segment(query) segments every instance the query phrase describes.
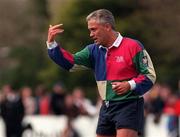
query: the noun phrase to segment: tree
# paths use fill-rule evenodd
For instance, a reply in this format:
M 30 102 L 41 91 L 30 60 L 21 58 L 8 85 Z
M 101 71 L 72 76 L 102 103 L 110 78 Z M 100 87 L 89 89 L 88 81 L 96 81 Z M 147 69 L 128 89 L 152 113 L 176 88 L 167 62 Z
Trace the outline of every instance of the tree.
M 4 46 L 8 47 L 9 51 L 5 58 L 4 66 L 1 70 L 0 77 L 1 84 L 8 83 L 13 85 L 18 88 L 24 85 L 34 86 L 40 82 L 41 82 L 39 78 L 40 72 L 46 64 L 47 60 L 46 50 L 44 49 L 45 45 L 46 33 L 45 31 L 47 27 L 48 13 L 46 7 L 46 0 L 34 1 L 8 0 L 1 2 L 2 8 L 0 8 L 2 16 L 1 21 L 2 25 L 2 32 L 0 36 L 0 40 L 1 40 Z M 9 10 L 6 10 L 8 6 Z M 8 62 L 6 61 L 8 57 Z

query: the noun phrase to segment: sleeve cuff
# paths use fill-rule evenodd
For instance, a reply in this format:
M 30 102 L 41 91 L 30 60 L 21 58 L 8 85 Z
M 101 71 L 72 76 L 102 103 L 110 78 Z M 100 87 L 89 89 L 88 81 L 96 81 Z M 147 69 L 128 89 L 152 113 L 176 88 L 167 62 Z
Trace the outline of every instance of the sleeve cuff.
M 130 90 L 134 90 L 136 88 L 136 84 L 134 80 L 131 80 L 127 82 L 130 84 Z
M 56 41 L 50 42 L 50 43 L 46 41 L 46 44 L 48 49 L 52 49 L 58 46 L 57 42 Z

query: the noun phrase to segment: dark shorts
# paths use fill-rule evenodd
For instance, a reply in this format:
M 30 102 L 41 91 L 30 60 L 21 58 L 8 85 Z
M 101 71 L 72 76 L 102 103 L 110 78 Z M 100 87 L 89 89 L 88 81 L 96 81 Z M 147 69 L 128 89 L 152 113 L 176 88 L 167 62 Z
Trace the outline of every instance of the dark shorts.
M 116 135 L 116 130 L 121 128 L 132 129 L 138 132 L 139 136 L 140 135 L 143 133 L 144 115 L 144 100 L 141 96 L 141 98 L 132 100 L 120 101 L 109 101 L 109 103 L 105 102 L 104 101 L 102 106 L 101 107 L 98 122 L 96 133 L 99 135 L 108 135 L 106 136 Z

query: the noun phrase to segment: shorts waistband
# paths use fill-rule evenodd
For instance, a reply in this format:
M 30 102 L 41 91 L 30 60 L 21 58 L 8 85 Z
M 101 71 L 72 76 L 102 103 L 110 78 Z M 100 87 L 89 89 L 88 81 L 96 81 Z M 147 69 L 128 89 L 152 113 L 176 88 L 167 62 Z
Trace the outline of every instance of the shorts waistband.
M 143 99 L 143 96 L 139 96 L 139 98 L 126 99 L 122 100 L 105 100 L 101 101 L 104 102 L 102 103 L 106 105 L 106 107 L 109 107 L 109 104 L 119 102 L 125 102 L 138 100 Z
M 120 100 L 103 100 L 103 102 L 124 102 L 129 101 L 138 100 L 144 97 L 142 96 L 137 97 L 139 98 L 131 98 Z

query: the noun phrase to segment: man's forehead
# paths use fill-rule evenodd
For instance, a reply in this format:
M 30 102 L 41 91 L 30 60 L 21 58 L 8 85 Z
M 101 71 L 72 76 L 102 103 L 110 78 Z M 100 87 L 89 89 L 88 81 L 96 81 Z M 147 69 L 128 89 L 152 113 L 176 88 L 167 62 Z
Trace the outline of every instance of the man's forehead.
M 92 19 L 87 22 L 88 23 L 88 27 L 94 27 L 102 25 L 102 24 L 97 21 L 98 20 Z
M 88 24 L 98 24 L 98 21 L 95 19 L 90 19 L 89 21 L 88 19 Z

